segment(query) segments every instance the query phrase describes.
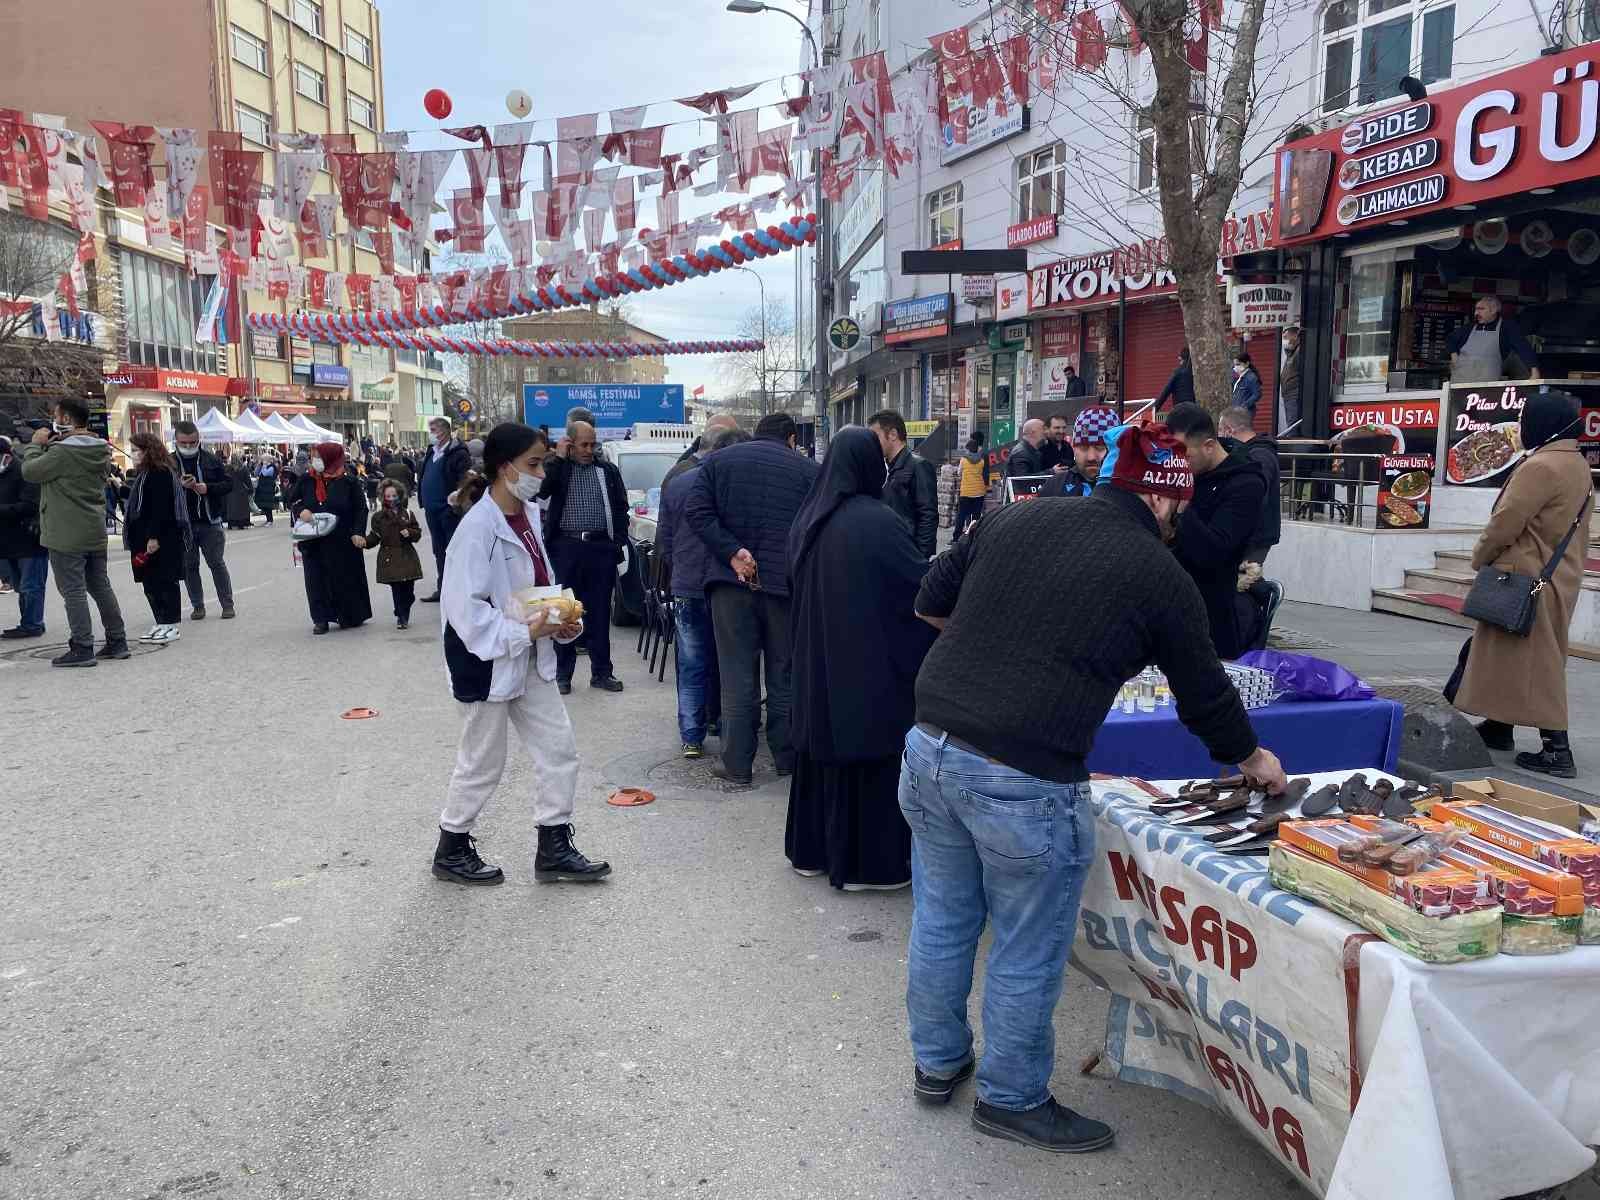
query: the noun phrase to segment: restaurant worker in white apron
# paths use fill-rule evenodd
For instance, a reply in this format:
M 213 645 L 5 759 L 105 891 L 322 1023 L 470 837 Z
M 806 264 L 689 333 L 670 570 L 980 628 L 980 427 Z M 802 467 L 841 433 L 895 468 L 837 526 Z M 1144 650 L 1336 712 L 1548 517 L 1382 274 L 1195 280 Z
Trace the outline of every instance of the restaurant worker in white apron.
M 1450 336 L 1446 344 L 1451 356 L 1451 382 L 1456 384 L 1489 382 L 1522 377 L 1541 378 L 1536 350 L 1513 320 L 1502 316 L 1500 300 L 1492 296 L 1484 296 L 1474 306 L 1474 322 L 1458 327 Z M 1521 362 L 1520 370 L 1508 362 L 1513 355 Z
M 582 620 L 551 626 L 540 608 L 532 621 L 520 619 L 521 605 L 513 598 L 525 589 L 557 584 L 542 537 L 537 503 L 548 446 L 543 433 L 520 423 L 501 423 L 484 442 L 483 471 L 491 486 L 460 522 L 448 547 L 443 575 L 441 610 L 446 664 L 453 695 L 464 706 L 465 722 L 444 808 L 432 869 L 436 877 L 463 884 L 499 884 L 504 872 L 479 858 L 471 831 L 500 780 L 506 763 L 508 727 L 513 727 L 532 762 L 532 808 L 539 834 L 533 875 L 540 882 L 599 880 L 611 872 L 608 862 L 590 862 L 572 843 L 572 824 L 579 766 L 574 731 L 556 684 L 554 641 L 571 642 L 582 634 Z

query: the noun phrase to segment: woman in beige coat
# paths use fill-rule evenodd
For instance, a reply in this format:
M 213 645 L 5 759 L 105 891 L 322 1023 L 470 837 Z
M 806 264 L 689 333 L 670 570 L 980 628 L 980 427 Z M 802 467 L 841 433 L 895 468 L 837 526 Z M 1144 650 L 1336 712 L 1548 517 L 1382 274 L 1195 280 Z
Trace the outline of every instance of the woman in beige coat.
M 1478 622 L 1455 705 L 1464 711 L 1488 718 L 1477 727 L 1489 749 L 1512 751 L 1514 726 L 1538 727 L 1542 741 L 1540 752 L 1517 754 L 1516 764 L 1528 770 L 1571 779 L 1576 773 L 1568 738 L 1566 667 L 1569 625 L 1582 581 L 1588 529 L 1582 519 L 1538 600 L 1534 627 L 1527 638 Z M 1580 407 L 1569 393 L 1552 391 L 1530 394 L 1521 417 L 1522 442 L 1528 454 L 1504 484 L 1493 513 L 1474 550 L 1471 564 L 1475 570 L 1489 565 L 1537 578 L 1582 509 L 1585 521 L 1592 510 L 1590 467 L 1576 446 Z

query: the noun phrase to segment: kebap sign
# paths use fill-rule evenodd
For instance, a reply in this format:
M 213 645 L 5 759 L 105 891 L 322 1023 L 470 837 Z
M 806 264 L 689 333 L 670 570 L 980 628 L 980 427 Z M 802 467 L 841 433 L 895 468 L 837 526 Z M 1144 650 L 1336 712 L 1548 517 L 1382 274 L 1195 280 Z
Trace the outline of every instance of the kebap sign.
M 1600 173 L 1600 47 L 1592 44 L 1538 59 L 1507 71 L 1354 121 L 1345 126 L 1288 144 L 1278 152 L 1276 168 L 1276 245 L 1294 244 L 1465 204 L 1475 204 L 1591 178 Z

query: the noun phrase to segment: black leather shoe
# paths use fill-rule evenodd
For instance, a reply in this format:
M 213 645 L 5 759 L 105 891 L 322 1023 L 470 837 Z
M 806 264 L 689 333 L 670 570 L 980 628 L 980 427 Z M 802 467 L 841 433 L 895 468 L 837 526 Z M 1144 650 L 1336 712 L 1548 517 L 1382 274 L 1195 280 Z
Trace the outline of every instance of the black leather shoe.
M 505 875 L 499 867 L 486 864 L 475 850 L 475 840 L 469 834 L 452 832 L 442 829 L 432 864 L 432 874 L 438 878 L 467 885 L 490 885 L 502 883 Z
M 233 605 L 223 605 L 221 611 L 221 620 L 227 620 L 236 619 L 236 610 Z
M 716 766 L 711 769 L 711 774 L 718 779 L 739 788 L 753 788 L 753 776 L 741 776 L 732 772 L 725 766 Z
M 535 880 L 541 882 L 594 882 L 611 874 L 610 864 L 603 861 L 589 861 L 572 843 L 573 825 L 538 826 L 538 846 L 535 863 Z
M 93 667 L 98 665 L 95 653 L 91 647 L 70 646 L 67 652 L 52 659 L 50 664 L 54 667 L 72 668 L 77 667 Z
M 1475 727 L 1486 747 L 1494 751 L 1508 752 L 1515 749 L 1514 736 L 1514 727 L 1498 721 L 1486 720 L 1478 723 Z
M 16 640 L 34 638 L 43 636 L 46 631 L 42 628 L 34 629 L 29 629 L 21 626 L 17 626 L 0 631 L 0 639 L 7 640 Z
M 621 693 L 624 689 L 623 683 L 612 676 L 608 676 L 591 680 L 591 687 L 613 693 Z
M 312 633 L 318 636 L 329 634 L 329 627 L 327 623 L 323 622 L 321 623 L 314 623 Z
M 441 598 L 438 590 L 435 590 L 432 594 L 421 598 L 421 602 L 426 603 L 439 603 Z
M 572 691 L 572 686 L 570 681 L 562 680 L 558 680 L 558 693 L 564 696 L 570 695 Z
M 953 1077 L 945 1079 L 925 1074 L 919 1065 L 914 1068 L 914 1096 L 918 1102 L 927 1105 L 943 1105 L 949 1102 L 956 1088 L 963 1082 L 972 1077 L 975 1067 L 974 1060 L 968 1060 Z
M 195 605 L 191 611 L 191 620 L 196 621 L 201 621 L 206 619 L 206 608 L 202 605 Z
M 786 777 L 794 775 L 795 765 L 793 758 L 783 760 L 775 760 L 775 772 L 778 777 Z
M 1020 1111 L 997 1108 L 976 1100 L 972 1117 L 972 1126 L 985 1135 L 1014 1141 L 1052 1153 L 1082 1153 L 1105 1148 L 1113 1142 L 1114 1134 L 1109 1126 L 1078 1114 L 1059 1104 L 1051 1097 L 1036 1108 Z
M 1527 771 L 1568 779 L 1575 778 L 1577 774 L 1567 732 L 1541 730 L 1541 750 L 1536 753 L 1519 753 L 1515 760 L 1517 766 Z
M 131 658 L 131 651 L 126 640 L 115 642 L 107 642 L 97 653 L 95 657 L 99 659 L 125 660 Z

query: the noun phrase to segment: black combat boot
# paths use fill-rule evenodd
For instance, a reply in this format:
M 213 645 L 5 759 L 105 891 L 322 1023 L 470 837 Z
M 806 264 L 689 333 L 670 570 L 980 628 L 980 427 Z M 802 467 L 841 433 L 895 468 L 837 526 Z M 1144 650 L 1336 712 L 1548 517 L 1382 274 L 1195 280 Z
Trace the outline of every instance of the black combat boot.
M 1516 765 L 1528 771 L 1550 775 L 1559 778 L 1575 778 L 1577 773 L 1566 730 L 1541 729 L 1541 750 L 1536 753 L 1519 753 L 1515 758 Z
M 438 878 L 469 885 L 489 885 L 502 883 L 505 877 L 501 868 L 485 863 L 475 850 L 475 841 L 470 834 L 452 832 L 441 828 L 439 841 L 433 858 L 432 873 Z
M 1486 747 L 1491 750 L 1506 752 L 1514 750 L 1514 726 L 1491 719 L 1477 723 L 1476 728 Z
M 603 861 L 591 862 L 572 844 L 573 825 L 568 824 L 538 827 L 538 846 L 535 864 L 535 880 L 542 882 L 570 881 L 575 882 L 592 882 L 603 878 L 612 872 L 609 863 Z

